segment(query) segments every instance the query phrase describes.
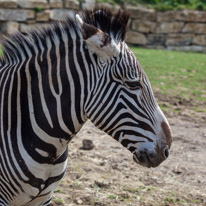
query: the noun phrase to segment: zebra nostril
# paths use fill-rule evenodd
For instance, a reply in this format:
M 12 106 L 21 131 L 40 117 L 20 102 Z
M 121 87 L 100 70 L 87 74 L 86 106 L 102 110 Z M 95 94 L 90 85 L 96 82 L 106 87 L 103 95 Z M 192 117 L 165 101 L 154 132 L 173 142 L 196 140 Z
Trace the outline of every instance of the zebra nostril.
M 137 157 L 139 161 L 139 162 L 144 163 L 145 162 L 145 158 L 143 154 L 142 155 L 141 153 L 137 155 Z
M 169 156 L 169 151 L 168 147 L 165 147 L 163 150 L 163 155 L 165 159 Z

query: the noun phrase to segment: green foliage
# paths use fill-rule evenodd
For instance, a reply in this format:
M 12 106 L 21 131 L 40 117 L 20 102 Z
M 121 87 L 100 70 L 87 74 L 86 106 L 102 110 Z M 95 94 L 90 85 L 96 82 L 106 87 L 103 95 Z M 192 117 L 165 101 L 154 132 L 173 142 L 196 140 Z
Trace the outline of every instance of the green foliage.
M 111 194 L 107 196 L 109 197 L 107 198 L 112 199 L 117 199 L 118 196 Z
M 159 0 L 145 0 L 141 1 L 149 4 L 158 4 L 159 2 Z
M 38 13 L 39 12 L 43 11 L 43 8 L 41 7 L 38 7 L 34 8 L 34 11 Z
M 62 191 L 60 189 L 56 189 L 54 192 L 54 193 L 58 193 Z
M 152 1 L 156 1 L 156 3 L 155 8 L 161 10 L 167 10 L 174 9 L 178 10 L 185 9 L 190 9 L 205 10 L 206 8 L 205 0 L 154 0 Z M 150 1 L 152 0 L 149 0 Z
M 202 10 L 206 10 L 206 0 L 124 0 L 97 0 L 97 2 L 102 3 L 109 3 L 113 5 L 116 4 L 118 4 L 122 6 L 129 4 L 134 5 L 142 4 L 150 8 L 155 8 L 155 9 L 164 11 L 165 10 L 176 10 L 189 9 Z

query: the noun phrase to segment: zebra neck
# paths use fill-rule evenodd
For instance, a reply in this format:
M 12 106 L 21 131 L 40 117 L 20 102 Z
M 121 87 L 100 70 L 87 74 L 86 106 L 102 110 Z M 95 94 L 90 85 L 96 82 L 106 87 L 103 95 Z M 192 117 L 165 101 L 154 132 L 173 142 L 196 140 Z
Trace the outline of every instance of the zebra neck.
M 9 91 L 6 91 L 5 96 L 10 90 L 10 94 L 15 92 L 16 99 L 18 100 L 15 101 L 14 95 L 10 95 L 11 108 L 16 108 L 14 114 L 19 117 L 19 126 L 22 128 L 27 128 L 26 136 L 31 136 L 35 135 L 44 138 L 41 140 L 48 142 L 53 143 L 55 138 L 60 139 L 70 140 L 72 136 L 78 132 L 86 119 L 84 112 L 84 101 L 86 97 L 88 87 L 84 86 L 88 83 L 86 67 L 88 67 L 86 60 L 86 55 L 84 54 L 83 43 L 77 39 L 77 36 L 61 35 L 53 35 L 53 38 L 48 37 L 44 40 L 38 37 L 37 36 L 33 43 L 24 42 L 16 55 L 16 59 L 11 66 L 9 63 L 4 73 L 8 72 L 8 82 L 10 82 Z

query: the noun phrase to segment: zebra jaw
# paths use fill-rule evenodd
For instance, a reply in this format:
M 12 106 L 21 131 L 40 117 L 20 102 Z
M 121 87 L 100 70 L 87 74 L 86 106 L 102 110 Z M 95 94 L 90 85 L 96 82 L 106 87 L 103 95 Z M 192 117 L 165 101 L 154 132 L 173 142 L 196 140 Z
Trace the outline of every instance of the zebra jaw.
M 77 14 L 76 15 L 76 21 L 80 24 L 83 36 L 83 38 L 87 45 L 90 50 L 91 51 L 95 53 L 100 57 L 105 59 L 109 59 L 112 57 L 117 57 L 120 53 L 120 43 L 116 43 L 110 36 L 106 34 L 101 30 L 92 25 L 90 25 L 86 23 L 84 23 L 81 17 Z

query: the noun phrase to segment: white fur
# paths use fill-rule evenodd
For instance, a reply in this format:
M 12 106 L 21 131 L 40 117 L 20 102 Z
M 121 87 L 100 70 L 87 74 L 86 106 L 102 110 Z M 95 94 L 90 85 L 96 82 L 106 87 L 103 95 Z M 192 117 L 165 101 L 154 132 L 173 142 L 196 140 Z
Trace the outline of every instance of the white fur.
M 100 57 L 104 59 L 109 59 L 115 56 L 116 58 L 119 55 L 120 51 L 120 44 L 116 44 L 116 42 L 112 39 L 110 44 L 107 45 L 102 47 L 103 42 L 102 41 L 104 33 L 101 30 L 94 35 L 86 40 L 85 40 L 87 44 L 89 49 L 93 52 L 95 53 Z
M 96 34 L 85 40 L 88 46 L 88 47 L 91 51 L 92 52 L 96 53 L 98 56 L 104 59 L 109 59 L 114 56 L 118 56 L 120 52 L 120 44 L 116 44 L 116 42 L 112 39 L 110 44 L 107 45 L 102 47 L 103 44 L 104 32 L 99 29 L 98 28 L 98 32 Z M 77 14 L 75 16 L 78 23 L 82 26 L 84 23 L 81 17 Z
M 79 15 L 80 14 L 76 14 L 76 16 L 75 16 L 77 21 L 80 23 L 81 26 L 83 24 L 83 20 L 82 19 Z

